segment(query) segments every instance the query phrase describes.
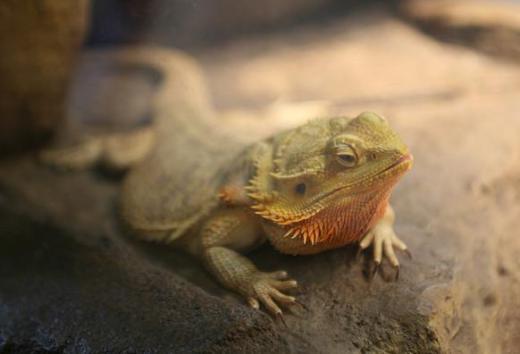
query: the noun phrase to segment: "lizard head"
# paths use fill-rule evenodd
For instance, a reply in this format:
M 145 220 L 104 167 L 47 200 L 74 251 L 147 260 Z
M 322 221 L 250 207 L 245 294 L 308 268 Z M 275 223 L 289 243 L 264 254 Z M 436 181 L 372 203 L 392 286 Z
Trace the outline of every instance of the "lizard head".
M 336 225 L 323 226 L 322 220 L 317 220 L 311 227 L 316 229 L 310 236 L 299 229 L 299 225 L 327 210 L 335 209 L 339 214 L 338 207 L 360 202 L 360 197 L 364 197 L 363 205 L 368 205 L 372 199 L 377 198 L 386 203 L 392 188 L 398 180 L 412 165 L 412 158 L 407 147 L 385 119 L 374 113 L 366 112 L 354 118 L 339 117 L 326 120 L 318 120 L 272 138 L 272 150 L 257 163 L 257 172 L 250 182 L 250 196 L 255 202 L 253 209 L 264 218 L 287 228 L 289 235 L 298 231 L 306 242 L 307 236 L 312 243 L 323 241 L 342 229 Z

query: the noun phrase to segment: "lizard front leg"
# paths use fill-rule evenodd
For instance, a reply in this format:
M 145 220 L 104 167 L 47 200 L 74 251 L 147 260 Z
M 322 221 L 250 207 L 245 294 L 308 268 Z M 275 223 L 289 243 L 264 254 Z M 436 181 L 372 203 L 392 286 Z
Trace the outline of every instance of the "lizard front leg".
M 374 269 L 374 273 L 376 272 L 382 260 L 383 256 L 386 256 L 390 263 L 396 270 L 395 278 L 397 279 L 399 274 L 399 261 L 395 253 L 394 248 L 395 247 L 411 256 L 405 243 L 398 238 L 393 229 L 393 225 L 395 218 L 395 214 L 391 206 L 388 204 L 386 208 L 385 213 L 381 219 L 368 231 L 362 239 L 359 245 L 361 251 L 365 250 L 371 245 L 373 245 L 373 259 L 376 266 Z
M 237 208 L 228 210 L 209 219 L 201 231 L 202 241 L 202 257 L 209 271 L 226 287 L 243 295 L 251 307 L 258 309 L 261 303 L 269 312 L 279 317 L 283 314 L 278 304 L 291 305 L 297 302 L 293 296 L 286 295 L 282 291 L 297 287 L 297 281 L 288 278 L 287 271 L 262 272 L 248 259 L 239 253 L 258 245 L 263 239 L 261 229 L 253 215 Z

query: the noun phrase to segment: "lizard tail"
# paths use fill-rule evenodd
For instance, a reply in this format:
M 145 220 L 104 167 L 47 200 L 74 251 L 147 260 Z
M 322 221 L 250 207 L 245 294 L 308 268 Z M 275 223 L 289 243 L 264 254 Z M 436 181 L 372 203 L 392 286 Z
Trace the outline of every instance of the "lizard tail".
M 112 68 L 123 70 L 144 70 L 151 74 L 158 83 L 159 88 L 152 103 L 155 114 L 160 118 L 163 112 L 170 112 L 177 106 L 186 106 L 195 107 L 199 110 L 206 110 L 200 114 L 200 119 L 213 119 L 213 114 L 206 83 L 199 65 L 189 55 L 177 50 L 151 45 L 137 46 L 95 50 L 88 54 L 90 60 L 105 62 Z
M 93 65 L 93 70 L 110 73 L 117 72 L 124 74 L 141 73 L 153 83 L 154 91 L 149 103 L 149 120 L 130 131 L 115 132 L 89 136 L 87 140 L 76 143 L 72 146 L 44 149 L 40 155 L 40 160 L 46 164 L 65 169 L 85 169 L 100 163 L 110 170 L 125 170 L 142 160 L 159 139 L 184 139 L 190 132 L 186 127 L 200 128 L 216 125 L 206 86 L 200 68 L 191 57 L 179 51 L 155 46 L 134 46 L 112 49 L 101 49 L 89 51 L 84 56 L 85 64 Z M 129 97 L 130 101 L 137 98 Z

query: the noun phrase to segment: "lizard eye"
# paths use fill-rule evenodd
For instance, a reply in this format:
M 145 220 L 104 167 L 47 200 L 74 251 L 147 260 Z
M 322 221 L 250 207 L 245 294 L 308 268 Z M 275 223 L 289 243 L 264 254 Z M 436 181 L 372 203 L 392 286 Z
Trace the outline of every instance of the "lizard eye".
M 348 168 L 353 167 L 357 164 L 357 160 L 358 160 L 357 156 L 355 152 L 351 147 L 347 146 L 346 146 L 336 152 L 336 160 L 343 166 Z

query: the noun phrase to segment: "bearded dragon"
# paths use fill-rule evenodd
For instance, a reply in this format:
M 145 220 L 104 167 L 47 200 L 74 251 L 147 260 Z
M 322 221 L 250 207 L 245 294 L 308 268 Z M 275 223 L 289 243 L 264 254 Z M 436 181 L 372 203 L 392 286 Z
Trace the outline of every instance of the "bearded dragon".
M 408 247 L 393 232 L 394 213 L 388 200 L 395 184 L 412 165 L 412 156 L 404 143 L 383 117 L 371 112 L 360 113 L 356 118 L 336 117 L 314 120 L 294 129 L 278 133 L 267 139 L 247 143 L 235 137 L 230 129 L 215 117 L 205 91 L 201 74 L 191 59 L 180 53 L 159 49 L 142 48 L 122 50 L 110 54 L 110 60 L 119 65 L 144 65 L 157 71 L 162 77 L 160 88 L 153 103 L 154 125 L 131 134 L 99 136 L 72 148 L 46 151 L 42 156 L 48 162 L 76 167 L 85 167 L 99 161 L 119 167 L 127 165 L 132 167 L 122 186 L 120 205 L 122 218 L 135 234 L 145 239 L 166 243 L 185 250 L 201 260 L 222 285 L 242 295 L 251 307 L 258 309 L 261 303 L 273 315 L 282 316 L 280 305 L 289 306 L 297 301 L 285 291 L 297 287 L 297 280 L 290 279 L 286 271 L 265 272 L 258 269 L 244 254 L 268 240 L 278 252 L 293 255 L 309 255 L 355 243 L 363 250 L 373 245 L 373 261 L 379 266 L 384 255 L 398 271 L 399 263 L 393 247 L 406 252 Z

